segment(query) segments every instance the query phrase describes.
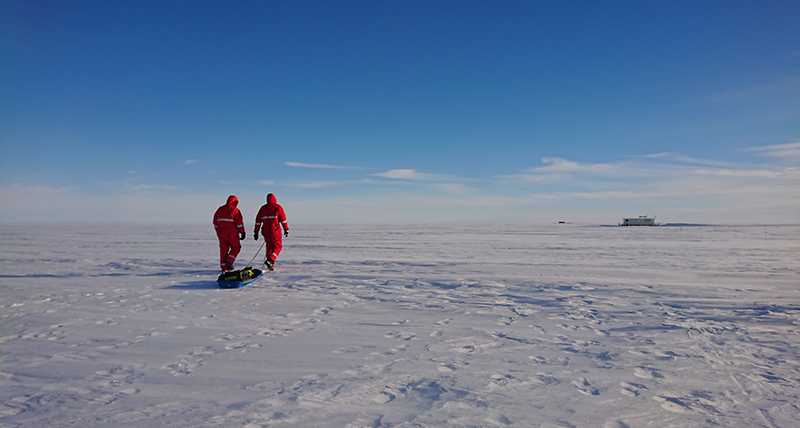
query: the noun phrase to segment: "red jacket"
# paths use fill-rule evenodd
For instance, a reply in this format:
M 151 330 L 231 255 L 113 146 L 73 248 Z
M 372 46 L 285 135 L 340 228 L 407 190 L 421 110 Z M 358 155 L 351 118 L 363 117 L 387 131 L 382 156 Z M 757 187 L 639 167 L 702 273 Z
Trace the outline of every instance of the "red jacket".
M 281 205 L 278 204 L 275 196 L 271 193 L 267 195 L 267 204 L 262 206 L 256 216 L 255 223 L 255 233 L 258 233 L 261 228 L 263 227 L 262 235 L 267 236 L 271 233 L 280 236 L 281 225 L 284 230 L 288 230 L 288 225 L 284 211 Z
M 245 231 L 242 214 L 237 207 L 238 203 L 238 198 L 234 195 L 230 195 L 227 200 L 226 205 L 220 206 L 215 213 L 213 219 L 213 224 L 218 235 L 234 232 L 244 233 Z

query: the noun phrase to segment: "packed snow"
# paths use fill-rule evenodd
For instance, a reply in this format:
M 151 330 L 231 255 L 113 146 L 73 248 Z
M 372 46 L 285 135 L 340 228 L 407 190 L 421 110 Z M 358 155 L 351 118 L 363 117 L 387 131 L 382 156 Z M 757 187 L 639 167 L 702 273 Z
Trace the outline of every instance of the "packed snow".
M 2 226 L 0 270 L 0 426 L 9 427 L 577 427 L 800 427 L 800 226 L 712 226 L 608 227 L 593 225 L 553 224 L 549 225 L 293 225 L 275 269 L 244 288 L 223 291 L 217 287 L 218 245 L 211 225 Z M 247 238 L 235 267 L 242 268 L 255 255 L 254 267 L 260 266 L 259 242 Z

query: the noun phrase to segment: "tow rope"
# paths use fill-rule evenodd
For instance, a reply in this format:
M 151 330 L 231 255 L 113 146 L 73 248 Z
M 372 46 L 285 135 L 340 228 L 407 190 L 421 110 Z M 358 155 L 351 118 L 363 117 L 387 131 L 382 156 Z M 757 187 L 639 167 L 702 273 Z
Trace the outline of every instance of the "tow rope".
M 246 266 L 252 266 L 252 263 L 258 255 L 264 246 L 266 242 L 263 242 L 261 246 L 257 251 L 253 258 L 251 260 Z M 263 263 L 262 264 L 263 266 Z

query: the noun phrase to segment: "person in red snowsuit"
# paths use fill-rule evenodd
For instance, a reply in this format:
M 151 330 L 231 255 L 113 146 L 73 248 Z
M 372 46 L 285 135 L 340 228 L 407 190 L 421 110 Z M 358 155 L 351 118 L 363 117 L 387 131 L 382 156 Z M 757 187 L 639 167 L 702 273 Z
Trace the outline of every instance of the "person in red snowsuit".
M 261 207 L 256 216 L 255 223 L 254 239 L 258 240 L 259 229 L 266 242 L 266 258 L 265 263 L 268 269 L 272 271 L 275 262 L 282 249 L 281 225 L 283 228 L 283 236 L 288 237 L 289 230 L 284 209 L 278 204 L 275 196 L 271 193 L 266 196 L 267 203 Z
M 230 195 L 225 205 L 219 207 L 216 211 L 213 218 L 213 222 L 217 236 L 219 240 L 220 254 L 220 267 L 223 272 L 233 270 L 233 265 L 237 256 L 241 250 L 241 245 L 239 241 L 245 239 L 245 231 L 242 214 L 237 207 L 239 201 L 235 195 Z

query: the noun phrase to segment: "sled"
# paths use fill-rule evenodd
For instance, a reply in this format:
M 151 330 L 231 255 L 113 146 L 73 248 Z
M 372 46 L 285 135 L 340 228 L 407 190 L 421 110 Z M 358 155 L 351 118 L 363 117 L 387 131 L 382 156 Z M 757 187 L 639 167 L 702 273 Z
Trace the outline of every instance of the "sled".
M 262 271 L 249 266 L 244 269 L 226 272 L 225 272 L 218 276 L 217 282 L 220 288 L 228 289 L 233 288 L 240 288 L 254 281 L 260 277 L 262 273 Z

